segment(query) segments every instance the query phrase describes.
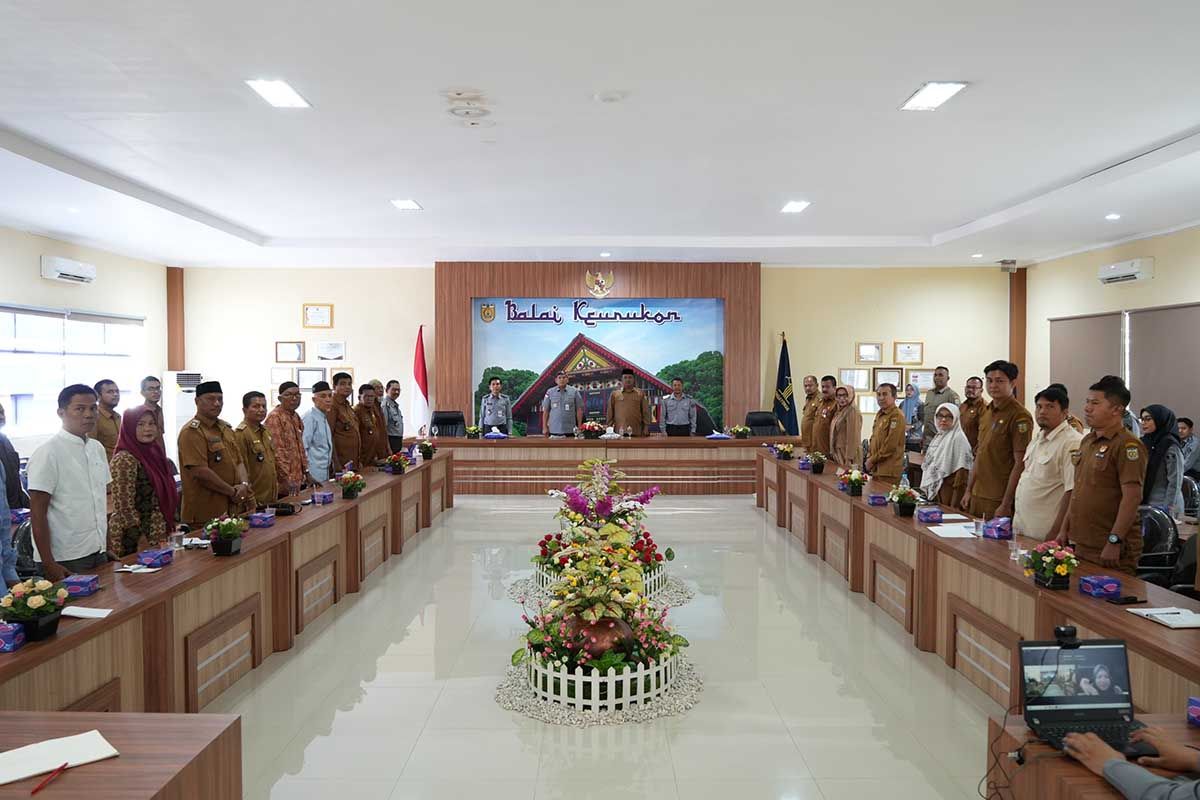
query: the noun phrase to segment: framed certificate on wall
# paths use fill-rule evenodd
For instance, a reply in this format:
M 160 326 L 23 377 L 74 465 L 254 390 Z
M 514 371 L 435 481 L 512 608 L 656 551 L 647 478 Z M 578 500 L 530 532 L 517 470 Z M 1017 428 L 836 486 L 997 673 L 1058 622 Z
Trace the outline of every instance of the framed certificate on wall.
M 896 386 L 899 395 L 903 396 L 903 373 L 901 369 L 890 367 L 884 368 L 875 368 L 873 371 L 873 388 L 877 390 L 880 385 L 884 383 L 889 383 Z
M 305 303 L 302 307 L 302 323 L 304 328 L 332 328 L 334 306 L 330 303 Z
M 921 366 L 924 360 L 923 351 L 924 346 L 922 341 L 894 341 L 894 356 L 893 361 L 896 364 Z
M 839 381 L 841 384 L 848 385 L 857 391 L 871 391 L 871 372 L 870 368 L 841 368 L 839 371 Z
M 882 351 L 882 342 L 857 342 L 855 346 L 855 364 L 883 364 Z
M 923 392 L 934 388 L 933 377 L 934 369 L 907 369 L 907 382 L 913 384 L 919 391 Z

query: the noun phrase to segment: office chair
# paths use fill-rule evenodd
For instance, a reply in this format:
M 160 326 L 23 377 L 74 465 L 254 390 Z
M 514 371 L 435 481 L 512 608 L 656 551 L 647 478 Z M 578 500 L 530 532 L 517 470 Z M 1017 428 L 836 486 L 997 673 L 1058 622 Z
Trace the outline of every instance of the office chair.
M 1184 516 L 1194 518 L 1200 515 L 1200 487 L 1195 479 L 1190 476 L 1184 475 L 1182 481 L 1182 492 L 1184 499 Z
M 24 579 L 37 574 L 33 552 L 32 529 L 31 521 L 27 520 L 14 527 L 12 537 L 12 545 L 16 549 L 17 557 L 16 569 L 19 576 Z
M 462 411 L 434 411 L 432 415 L 429 429 L 431 436 L 434 425 L 438 428 L 438 437 L 465 437 L 465 419 Z
M 697 403 L 697 413 L 696 436 L 707 436 L 711 434 L 715 431 L 715 426 L 709 413 L 705 407 Z
M 774 436 L 779 434 L 783 431 L 782 426 L 773 411 L 751 411 L 746 414 L 745 425 L 751 429 L 751 436 Z
M 1166 511 L 1156 506 L 1140 506 L 1139 510 L 1143 540 L 1143 553 L 1136 566 L 1137 575 L 1150 582 L 1166 586 L 1176 581 L 1174 575 L 1181 555 L 1181 550 L 1176 523 Z M 1194 580 L 1194 557 L 1195 548 L 1193 547 L 1193 564 L 1192 568 Z
M 1197 546 L 1200 541 L 1200 536 L 1193 536 L 1185 542 L 1175 563 L 1168 568 L 1144 567 L 1140 558 L 1136 575 L 1147 582 L 1166 587 L 1175 592 L 1196 599 L 1200 599 L 1200 595 L 1195 588 L 1197 565 Z
M 859 462 L 861 464 L 865 464 L 870 451 L 870 439 L 863 439 L 861 444 L 862 450 L 862 456 Z

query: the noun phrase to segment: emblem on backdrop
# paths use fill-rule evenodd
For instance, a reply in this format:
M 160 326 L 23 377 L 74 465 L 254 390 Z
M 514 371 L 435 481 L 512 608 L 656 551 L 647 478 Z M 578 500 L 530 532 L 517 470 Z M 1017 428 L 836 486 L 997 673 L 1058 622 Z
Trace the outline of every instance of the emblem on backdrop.
M 589 271 L 585 271 L 585 282 L 591 295 L 597 299 L 601 299 L 607 296 L 613 290 L 615 283 L 615 275 L 611 270 L 606 276 L 599 271 L 594 275 Z
M 480 313 L 481 320 L 486 323 L 491 323 L 496 318 L 496 308 L 495 304 L 481 304 Z

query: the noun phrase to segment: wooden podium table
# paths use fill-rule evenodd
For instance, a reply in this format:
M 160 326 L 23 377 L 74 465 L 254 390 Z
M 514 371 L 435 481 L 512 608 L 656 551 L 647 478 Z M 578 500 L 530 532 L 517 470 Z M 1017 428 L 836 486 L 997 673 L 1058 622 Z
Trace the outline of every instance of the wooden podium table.
M 1043 743 L 1026 744 L 1024 750 L 1025 765 L 1021 766 L 1007 756 L 1033 737 L 1021 717 L 1011 717 L 998 741 L 1001 722 L 994 718 L 989 719 L 988 741 L 997 757 L 987 753 L 989 791 L 985 793 L 990 800 L 1097 800 L 1122 797 L 1103 777 L 1095 775 L 1075 760 Z M 1162 728 L 1174 739 L 1200 746 L 1200 729 L 1188 726 L 1180 714 L 1139 715 L 1138 719 L 1150 726 Z M 1172 775 L 1161 770 L 1153 770 L 1157 775 Z
M 120 753 L 118 757 L 70 769 L 51 781 L 37 796 L 46 800 L 85 797 L 89 800 L 241 800 L 242 794 L 240 718 L 234 715 L 0 712 L 0 749 L 5 751 L 41 741 L 98 730 Z M 26 798 L 45 776 L 39 776 L 0 787 L 0 798 Z

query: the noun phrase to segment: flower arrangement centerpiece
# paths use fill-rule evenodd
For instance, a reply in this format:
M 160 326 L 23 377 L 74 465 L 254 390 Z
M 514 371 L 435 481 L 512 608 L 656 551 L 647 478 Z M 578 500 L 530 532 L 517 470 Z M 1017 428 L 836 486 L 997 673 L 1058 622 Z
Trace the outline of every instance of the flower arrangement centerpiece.
M 896 515 L 902 517 L 913 517 L 916 507 L 922 498 L 918 491 L 909 486 L 893 486 L 886 499 L 894 504 L 893 508 Z
M 824 470 L 827 459 L 826 455 L 819 451 L 814 451 L 808 455 L 809 461 L 813 474 L 822 474 Z
M 231 517 L 227 515 L 212 519 L 204 525 L 204 530 L 209 539 L 213 554 L 217 556 L 231 556 L 241 552 L 241 540 L 244 532 L 249 526 L 248 521 L 237 517 Z
M 748 439 L 752 430 L 747 426 L 743 425 L 736 425 L 729 428 L 729 432 L 734 438 L 741 439 Z
M 773 449 L 778 459 L 783 460 L 792 460 L 794 451 L 794 445 L 783 443 L 777 443 L 773 445 Z
M 400 452 L 397 452 L 392 454 L 385 459 L 385 469 L 392 474 L 400 475 L 404 473 L 411 463 L 406 455 Z
M 587 420 L 577 427 L 584 439 L 598 439 L 605 433 L 606 429 L 602 423 L 594 420 Z
M 68 590 L 61 585 L 42 579 L 32 578 L 16 584 L 0 600 L 0 616 L 8 623 L 20 623 L 23 627 L 26 641 L 34 641 L 50 637 L 56 633 L 62 609 L 69 596 Z
M 349 470 L 342 473 L 338 479 L 338 482 L 341 488 L 343 499 L 355 499 L 366 486 L 365 478 L 360 474 Z
M 423 460 L 429 460 L 433 458 L 438 448 L 429 440 L 422 440 L 417 446 Z
M 596 459 L 581 464 L 579 484 L 549 494 L 564 501 L 558 515 L 565 529 L 542 537 L 534 562 L 555 576 L 548 588 L 551 599 L 534 612 L 521 615 L 529 629 L 523 637 L 523 646 L 512 655 L 513 666 L 528 662 L 528 678 L 544 699 L 599 710 L 622 708 L 636 702 L 647 702 L 668 689 L 677 663 L 675 657 L 689 643 L 666 623 L 667 612 L 647 600 L 646 575 L 674 553 L 661 553 L 642 523 L 646 504 L 658 493 L 657 486 L 640 494 L 624 494 L 617 481 L 624 476 L 612 468 L 612 462 Z
M 863 487 L 870 479 L 870 475 L 864 471 L 856 468 L 847 469 L 843 468 L 837 472 L 839 480 L 845 484 L 848 492 L 851 496 L 861 496 Z
M 1079 562 L 1072 548 L 1064 547 L 1052 540 L 1038 544 L 1023 557 L 1024 574 L 1028 577 L 1033 577 L 1035 584 L 1048 589 L 1064 590 L 1069 588 L 1069 578 L 1078 566 Z
M 481 435 L 481 427 L 476 425 L 471 425 L 465 427 L 465 437 L 468 439 L 479 439 Z

